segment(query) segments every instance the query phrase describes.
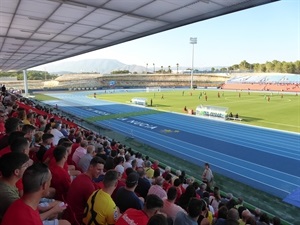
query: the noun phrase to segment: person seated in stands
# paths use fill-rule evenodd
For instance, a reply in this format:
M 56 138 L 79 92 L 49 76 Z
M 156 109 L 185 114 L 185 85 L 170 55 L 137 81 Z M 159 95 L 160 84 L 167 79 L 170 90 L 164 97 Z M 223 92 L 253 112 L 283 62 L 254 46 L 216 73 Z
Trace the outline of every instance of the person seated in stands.
M 159 168 L 159 161 L 158 160 L 154 160 L 152 165 L 151 166 L 152 169 L 155 170 Z
M 125 161 L 123 165 L 125 170 L 128 168 L 132 168 L 131 161 L 132 161 L 130 157 L 131 157 L 130 153 L 126 153 L 124 157 L 125 157 Z
M 23 120 L 24 125 L 25 124 L 29 124 L 35 126 L 36 126 L 36 122 L 35 113 L 33 112 L 29 113 L 28 113 L 26 117 L 27 118 Z
M 136 186 L 135 191 L 137 194 L 145 199 L 151 186 L 150 180 L 146 178 L 146 176 L 145 169 L 141 167 L 139 168 L 137 168 L 137 173 L 139 174 L 139 178 L 137 188 Z
M 179 212 L 183 212 L 186 213 L 184 209 L 175 203 L 175 202 L 177 198 L 177 189 L 174 187 L 170 187 L 167 192 L 167 198 L 163 199 L 164 204 L 163 205 L 163 209 L 162 207 L 161 212 L 166 214 L 167 216 L 171 218 L 174 223 L 176 216 Z
M 79 147 L 76 149 L 72 157 L 73 162 L 77 165 L 78 165 L 80 159 L 87 153 L 87 149 L 88 143 L 86 140 L 82 140 Z
M 181 172 L 182 174 L 181 170 L 176 170 L 175 172 L 175 176 L 172 177 L 172 184 L 174 184 L 175 179 L 179 178 L 180 175 L 181 177 Z M 182 182 L 181 181 L 181 183 L 182 183 Z
M 132 224 L 147 225 L 148 222 L 150 218 L 158 212 L 163 206 L 163 201 L 158 196 L 149 194 L 146 199 L 145 202 L 143 210 L 139 210 L 131 208 L 126 210 L 118 220 L 117 219 L 116 225 L 125 225 Z
M 239 118 L 238 112 L 237 114 L 236 112 L 235 118 Z
M 184 110 L 184 112 L 187 112 L 187 107 L 185 105 Z
M 8 118 L 5 122 L 5 135 L 0 138 L 0 151 L 4 148 L 8 146 L 9 145 L 8 140 L 11 133 L 15 131 L 21 131 L 22 126 L 23 124 L 21 120 L 20 119 L 11 117 L 12 118 Z
M 24 134 L 25 136 L 24 132 L 19 131 L 15 131 L 11 133 L 8 138 L 8 143 L 9 145 L 4 148 L 0 151 L 0 157 L 5 154 L 11 152 L 11 144 L 16 142 L 14 141 L 20 137 L 24 138 Z
M 59 139 L 64 138 L 64 136 L 61 132 L 61 130 L 60 132 L 62 124 L 58 122 L 56 122 L 52 127 L 51 134 L 54 136 L 52 144 L 55 146 L 58 144 Z
M 155 180 L 155 184 L 151 186 L 148 192 L 148 196 L 149 194 L 153 194 L 156 195 L 162 199 L 167 197 L 167 195 L 166 191 L 162 188 L 162 183 L 163 185 L 164 179 L 160 176 L 158 176 Z
M 21 224 L 24 225 L 41 225 L 43 224 L 42 220 L 54 214 L 61 213 L 67 206 L 61 206 L 57 204 L 53 207 L 51 211 L 46 212 L 40 215 L 38 210 L 38 206 L 41 198 L 48 194 L 51 180 L 51 173 L 48 168 L 45 164 L 38 163 L 31 166 L 26 169 L 23 175 L 24 195 L 19 199 L 13 202 L 7 210 L 3 217 L 2 224 L 9 225 Z M 68 221 L 63 220 L 56 224 L 65 225 L 71 225 Z M 18 216 L 16 216 L 16 212 L 18 212 Z
M 6 154 L 0 158 L 0 170 L 2 177 L 1 175 L 0 182 L 0 197 L 1 201 L 0 206 L 0 224 L 2 219 L 2 218 L 7 209 L 15 200 L 19 199 L 19 194 L 18 190 L 16 186 L 17 181 L 21 179 L 25 170 L 28 166 L 27 161 L 28 163 L 29 158 L 26 154 L 18 152 L 12 152 Z
M 119 211 L 116 205 L 111 197 L 112 194 L 115 189 L 119 176 L 117 171 L 113 170 L 108 170 L 105 175 L 103 182 L 103 188 L 99 190 L 94 192 L 88 199 L 84 213 L 84 217 L 82 221 L 84 225 L 93 224 L 107 224 L 111 225 L 116 223 L 116 222 L 119 217 Z
M 59 131 L 65 136 L 63 137 L 67 137 L 68 139 L 69 133 L 67 127 L 67 125 L 63 123 L 61 126 L 61 130 Z
M 124 187 L 119 188 L 116 194 L 115 200 L 116 206 L 120 209 L 120 213 L 124 213 L 128 208 L 132 208 L 137 209 L 139 210 L 143 208 L 144 199 L 137 196 L 134 191 L 138 184 L 139 178 L 139 176 L 137 172 L 133 171 L 127 176 L 126 181 L 126 186 Z
M 22 131 L 23 132 L 25 133 L 24 137 L 29 141 L 30 145 L 30 147 L 32 147 L 34 143 L 33 140 L 34 142 L 34 136 L 36 129 L 36 127 L 30 124 L 25 124 L 24 126 L 23 124 Z
M 164 172 L 162 173 L 162 177 L 165 178 L 166 178 L 166 175 L 170 173 L 171 173 L 171 167 L 170 166 L 166 166 Z
M 230 119 L 231 118 L 233 118 L 233 115 L 231 111 L 229 114 Z
M 189 201 L 191 198 L 195 198 L 196 196 L 196 192 L 194 186 L 191 185 L 187 187 L 185 191 L 180 197 L 178 200 L 177 204 L 182 208 L 185 210 L 187 210 Z
M 187 215 L 185 212 L 179 212 L 176 216 L 175 220 L 174 221 L 174 225 L 180 225 L 184 224 L 189 225 L 197 225 L 198 223 L 197 224 L 198 219 L 201 214 L 203 206 L 203 201 L 195 198 L 192 198 L 189 202 L 188 207 L 188 211 Z
M 214 187 L 213 193 L 214 194 L 209 197 L 209 201 L 210 205 L 213 207 L 215 214 L 218 211 L 219 205 L 221 201 L 221 199 L 220 192 L 218 187 Z
M 89 167 L 90 163 L 90 162 L 93 158 L 95 155 L 95 146 L 93 145 L 88 145 L 87 148 L 87 153 L 79 160 L 78 167 L 82 172 L 86 172 Z
M 7 113 L 6 111 L 1 109 L 0 112 L 0 135 L 5 135 L 5 122 L 7 118 Z
M 153 178 L 154 173 L 154 169 L 151 168 L 151 162 L 148 160 L 144 162 L 144 168 L 146 173 L 146 177 L 149 179 Z
M 68 207 L 63 217 L 64 218 L 71 222 L 71 224 L 77 224 L 75 220 L 76 217 L 77 223 L 81 223 L 84 216 L 84 211 L 87 201 L 90 196 L 98 187 L 92 180 L 99 177 L 103 173 L 105 161 L 98 157 L 94 157 L 90 162 L 89 166 L 86 172 L 79 175 L 73 180 L 70 187 L 68 191 L 66 200 Z M 73 213 L 75 217 L 74 219 Z
M 226 225 L 226 221 L 228 212 L 228 210 L 226 206 L 223 206 L 219 208 L 218 213 L 216 218 L 215 223 L 214 225 Z
M 226 221 L 226 225 L 239 225 L 238 219 L 239 221 L 239 215 L 238 211 L 235 208 L 231 208 L 228 212 Z
M 164 182 L 162 186 L 165 191 L 169 191 L 168 190 L 172 185 L 172 175 L 169 173 L 165 176 L 164 181 Z
M 270 224 L 270 220 L 269 216 L 265 213 L 262 213 L 259 220 L 258 220 L 256 224 L 259 225 L 267 225 L 265 224 L 269 225 Z
M 62 201 L 66 198 L 66 195 L 68 191 L 71 184 L 71 181 L 69 173 L 64 169 L 64 165 L 67 160 L 68 152 L 67 153 L 67 148 L 63 146 L 57 146 L 54 150 L 53 154 L 56 161 L 56 163 L 51 165 L 50 166 L 50 170 L 52 174 L 51 187 L 55 188 L 56 192 L 55 195 L 55 199 Z
M 162 214 L 156 214 L 151 217 L 150 218 L 147 224 L 148 225 L 168 225 L 173 224 L 173 221 L 170 222 L 169 218 L 167 218 Z
M 247 209 L 246 209 L 244 210 L 243 210 L 241 214 L 241 218 L 239 219 L 239 223 L 242 224 L 246 224 L 247 219 L 251 218 L 252 216 L 251 212 Z
M 44 133 L 42 136 L 42 144 L 41 142 L 39 150 L 36 153 L 36 158 L 41 162 L 43 162 L 44 154 L 47 152 L 48 148 L 49 150 L 53 141 L 54 136 L 53 135 L 48 133 Z

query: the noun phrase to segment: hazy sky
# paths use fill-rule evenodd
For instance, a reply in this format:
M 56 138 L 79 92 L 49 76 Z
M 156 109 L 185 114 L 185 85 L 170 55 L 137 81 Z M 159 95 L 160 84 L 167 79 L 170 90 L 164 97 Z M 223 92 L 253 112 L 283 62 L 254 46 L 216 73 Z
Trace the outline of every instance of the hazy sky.
M 196 23 L 121 44 L 67 59 L 67 61 L 74 61 L 84 59 L 93 59 L 97 58 L 108 59 L 115 59 L 126 64 L 134 64 L 145 66 L 148 62 L 148 69 L 152 68 L 154 62 L 157 69 L 160 65 L 165 67 L 170 66 L 175 67 L 177 62 L 181 66 L 191 66 L 192 62 L 192 46 L 189 42 L 190 37 L 197 37 L 198 42 L 194 47 L 194 67 L 225 66 L 229 66 L 240 63 L 243 59 L 251 63 L 262 63 L 276 59 L 280 61 L 295 61 L 300 59 L 300 0 L 281 0 L 281 1 L 261 6 L 215 18 Z M 47 65 L 38 67 L 38 69 L 47 70 Z

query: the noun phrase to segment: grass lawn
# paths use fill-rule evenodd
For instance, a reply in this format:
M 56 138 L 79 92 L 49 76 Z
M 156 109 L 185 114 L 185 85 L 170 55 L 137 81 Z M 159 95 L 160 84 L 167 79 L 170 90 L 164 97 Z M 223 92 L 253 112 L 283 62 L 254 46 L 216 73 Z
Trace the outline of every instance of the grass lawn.
M 34 95 L 35 97 L 33 98 L 39 101 L 43 101 L 54 100 L 58 100 L 58 98 L 53 97 L 46 95 L 38 93 L 35 93 Z
M 204 92 L 200 90 L 185 90 L 183 96 L 183 91 L 173 90 L 175 91 L 149 92 L 142 92 L 136 93 L 128 92 L 104 94 L 97 94 L 97 98 L 122 103 L 130 103 L 130 100 L 134 97 L 142 97 L 148 99 L 148 104 L 150 104 L 150 99 L 152 99 L 152 107 L 158 110 L 177 112 L 183 113 L 184 107 L 195 110 L 198 105 L 208 105 L 228 107 L 228 112 L 232 112 L 234 116 L 237 112 L 238 113 L 242 123 L 278 129 L 296 132 L 300 133 L 300 96 L 288 94 L 282 94 L 274 93 L 273 95 L 269 94 L 252 92 L 249 94 L 246 92 L 232 92 L 219 90 L 204 90 L 207 96 L 207 100 L 206 102 Z M 220 94 L 220 98 L 218 98 L 218 91 Z M 199 96 L 201 92 L 203 96 Z M 268 97 L 270 97 L 270 101 L 268 101 Z M 164 97 L 162 100 L 162 94 Z

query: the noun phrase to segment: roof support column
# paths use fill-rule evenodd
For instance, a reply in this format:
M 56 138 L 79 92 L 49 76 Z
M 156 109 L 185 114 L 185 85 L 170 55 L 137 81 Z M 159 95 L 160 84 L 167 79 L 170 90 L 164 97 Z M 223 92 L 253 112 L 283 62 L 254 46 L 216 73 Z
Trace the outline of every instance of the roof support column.
M 24 83 L 25 97 L 28 97 L 28 90 L 27 75 L 27 70 L 23 70 L 23 75 Z

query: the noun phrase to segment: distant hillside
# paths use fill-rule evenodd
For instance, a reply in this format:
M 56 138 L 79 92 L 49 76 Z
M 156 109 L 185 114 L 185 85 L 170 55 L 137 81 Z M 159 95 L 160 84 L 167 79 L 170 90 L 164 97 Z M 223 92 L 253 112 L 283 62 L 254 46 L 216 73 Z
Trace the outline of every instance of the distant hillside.
M 76 61 L 58 62 L 47 66 L 47 71 L 51 74 L 58 74 L 60 75 L 74 73 L 92 73 L 109 74 L 113 71 L 120 70 L 127 70 L 132 73 L 134 72 L 141 73 L 146 71 L 146 67 L 138 65 L 128 65 L 121 62 L 117 60 L 111 59 L 87 59 L 83 60 Z M 201 68 L 194 68 L 196 69 L 210 71 L 212 67 L 203 67 Z M 184 66 L 180 66 L 179 71 L 185 70 L 190 67 Z M 177 66 L 172 66 L 171 68 L 173 72 L 177 70 Z M 148 72 L 153 72 L 152 70 L 153 68 L 148 67 Z M 216 66 L 215 69 L 221 68 L 220 66 Z M 156 68 L 159 69 L 161 68 Z M 163 68 L 166 69 L 168 68 Z
M 52 74 L 54 73 L 56 74 L 77 73 L 85 73 L 83 72 L 91 73 L 95 72 L 103 74 L 108 74 L 115 70 L 128 70 L 131 72 L 140 72 L 145 71 L 145 68 L 141 66 L 133 65 L 127 65 L 118 61 L 119 60 L 109 59 L 85 59 L 87 60 L 71 61 L 55 63 L 51 66 L 47 66 L 47 71 Z

